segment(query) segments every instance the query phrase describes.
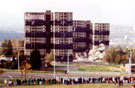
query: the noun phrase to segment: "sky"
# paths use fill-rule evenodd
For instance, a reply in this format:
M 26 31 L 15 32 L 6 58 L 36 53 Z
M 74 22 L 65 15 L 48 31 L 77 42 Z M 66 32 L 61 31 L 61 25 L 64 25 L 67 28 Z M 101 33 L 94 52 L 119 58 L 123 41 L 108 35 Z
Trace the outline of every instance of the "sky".
M 0 3 L 0 27 L 19 27 L 23 28 L 24 26 L 24 12 L 44 12 L 47 10 L 52 10 L 52 12 L 62 11 L 67 12 L 65 11 L 73 12 L 73 19 L 76 20 L 91 20 L 91 22 L 95 23 L 104 22 L 116 25 L 121 25 L 134 26 L 135 28 L 135 0 L 1 0 Z

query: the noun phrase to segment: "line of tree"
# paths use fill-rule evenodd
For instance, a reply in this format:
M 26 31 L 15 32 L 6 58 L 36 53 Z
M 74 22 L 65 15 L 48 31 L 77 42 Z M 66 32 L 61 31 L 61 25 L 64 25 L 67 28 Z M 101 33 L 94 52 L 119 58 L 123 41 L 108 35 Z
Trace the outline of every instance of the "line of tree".
M 105 61 L 111 64 L 125 64 L 129 62 L 129 58 L 130 54 L 129 56 L 130 52 L 129 49 L 125 48 L 124 50 L 124 48 L 116 47 L 111 47 L 107 49 L 106 52 L 105 56 L 103 58 Z M 132 62 L 135 63 L 135 49 L 132 49 Z
M 12 56 L 13 52 L 13 48 L 12 45 L 11 40 L 4 39 L 1 44 L 1 48 L 0 53 L 2 55 L 8 56 Z
M 19 52 L 17 50 L 17 47 L 24 47 L 24 39 L 20 39 L 16 40 L 14 39 L 10 40 L 4 39 L 1 43 L 0 55 L 6 55 L 4 56 L 9 57 L 16 56 L 17 53 L 15 52 Z M 14 52 L 13 50 L 14 48 Z M 15 49 L 16 49 L 16 50 L 15 51 Z
M 14 39 L 10 40 L 4 39 L 1 44 L 0 55 L 4 55 L 6 57 L 11 57 L 14 59 L 11 61 L 0 61 L 2 62 L 1 67 L 4 68 L 14 69 L 18 68 L 17 65 L 18 67 L 18 51 L 19 53 L 19 59 L 20 67 L 25 59 L 26 59 L 24 54 L 24 50 L 19 50 L 18 47 L 24 47 L 24 39 L 20 39 L 16 40 Z M 33 50 L 30 56 L 30 59 L 31 69 L 37 69 L 41 68 L 41 59 L 39 50 L 35 49 L 36 50 Z M 16 57 L 17 59 L 15 59 Z
M 24 50 L 18 50 L 18 47 L 24 47 L 24 39 L 20 39 L 16 40 L 14 39 L 10 40 L 4 39 L 1 44 L 0 53 L 0 55 L 4 55 L 6 57 L 11 57 L 14 59 L 11 61 L 1 61 L 2 63 L 0 67 L 5 68 L 13 69 L 17 69 L 18 67 L 17 68 L 18 64 L 18 53 L 19 51 L 19 59 L 20 67 L 25 59 L 26 59 L 24 54 Z M 30 59 L 31 69 L 37 69 L 41 68 L 41 60 L 40 51 L 36 49 L 35 50 L 34 49 L 30 55 Z M 47 53 L 44 58 L 45 59 L 45 63 L 48 67 L 52 66 L 51 62 L 53 61 L 54 57 L 53 53 L 51 52 L 49 53 Z M 16 57 L 17 59 L 15 59 Z
M 5 39 L 1 42 L 0 55 L 0 56 L 7 57 L 12 57 L 12 58 L 11 62 L 10 60 L 6 61 L 7 60 L 1 60 L 0 63 L 1 61 L 0 67 L 4 68 L 13 69 L 17 69 L 18 67 L 18 51 L 19 53 L 19 61 L 20 65 L 25 58 L 24 54 L 24 50 L 18 50 L 17 47 L 24 47 L 24 39 L 20 39 L 16 40 L 15 39 L 9 40 Z

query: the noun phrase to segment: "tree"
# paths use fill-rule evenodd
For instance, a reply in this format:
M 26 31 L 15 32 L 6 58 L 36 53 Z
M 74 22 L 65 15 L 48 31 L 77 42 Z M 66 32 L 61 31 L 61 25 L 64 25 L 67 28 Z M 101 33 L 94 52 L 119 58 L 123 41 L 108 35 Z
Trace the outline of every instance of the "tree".
M 31 69 L 31 65 L 27 60 L 23 60 L 25 61 L 22 61 L 20 68 L 19 68 L 21 72 L 21 77 L 22 75 L 21 79 L 22 77 L 23 79 L 23 75 L 25 75 L 25 80 L 26 78 L 27 73 L 31 72 L 32 70 Z
M 13 58 L 11 62 L 13 65 L 12 69 L 17 69 L 18 65 L 17 60 L 16 61 L 15 56 L 13 56 Z
M 121 58 L 122 60 L 120 61 L 124 64 L 128 63 L 129 59 L 129 54 L 124 54 L 126 55 L 122 55 Z
M 7 51 L 7 39 L 4 39 L 1 44 L 2 49 L 1 50 L 1 55 L 5 55 L 5 54 Z
M 1 47 L 7 47 L 7 39 L 4 39 L 1 44 Z
M 117 52 L 116 48 L 112 47 L 111 47 L 107 49 L 105 53 L 106 53 L 104 57 L 103 58 L 104 60 L 112 64 L 114 62 Z
M 14 53 L 13 52 L 12 53 L 13 49 L 12 45 L 11 40 L 8 40 L 7 47 L 8 48 L 7 53 L 8 56 L 10 56 Z
M 4 63 L 4 68 L 11 69 L 15 66 L 14 65 L 11 61 L 6 61 L 5 65 Z
M 39 50 L 35 49 L 36 50 L 33 50 L 30 56 L 30 64 L 32 65 L 32 69 L 37 69 L 41 68 L 41 59 Z
M 120 64 L 121 62 L 121 57 L 118 53 L 115 57 L 114 63 L 116 64 Z
M 11 41 L 13 48 L 16 48 L 17 46 L 17 41 L 14 39 L 11 40 Z
M 103 58 L 104 60 L 111 64 L 124 64 L 128 62 L 129 55 L 128 51 L 119 47 L 111 47 L 107 49 L 106 52 L 105 56 Z
M 48 66 L 52 66 L 50 63 L 53 61 L 54 57 L 53 53 L 47 53 L 45 57 L 45 61 L 47 65 Z
M 4 39 L 1 44 L 2 50 L 1 48 L 1 53 L 2 55 L 11 56 L 12 54 L 13 49 L 12 45 L 11 40 L 6 41 L 8 40 L 6 39 Z
M 3 74 L 4 72 L 2 68 L 0 68 L 0 74 Z
M 24 45 L 24 39 L 18 39 L 17 42 L 17 46 L 19 47 L 23 47 Z
M 24 47 L 24 39 L 22 39 L 21 42 L 21 47 Z

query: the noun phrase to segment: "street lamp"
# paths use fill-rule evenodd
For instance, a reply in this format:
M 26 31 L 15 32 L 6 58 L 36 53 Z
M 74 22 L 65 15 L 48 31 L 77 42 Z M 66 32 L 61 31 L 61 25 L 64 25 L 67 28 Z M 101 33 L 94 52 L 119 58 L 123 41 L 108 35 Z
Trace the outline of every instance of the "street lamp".
M 131 69 L 132 57 L 132 52 L 130 48 L 130 52 L 129 63 L 129 77 L 131 77 Z
M 53 46 L 54 50 L 53 53 L 54 53 L 53 57 L 54 55 L 54 80 L 56 77 L 56 71 L 55 64 L 56 60 L 55 55 L 55 25 L 53 29 L 54 29 L 53 33 L 54 31 L 53 35 L 53 39 L 54 47 Z
M 18 56 L 18 70 L 19 72 L 20 65 L 19 61 L 20 63 L 19 56 L 19 50 L 18 46 L 19 48 L 18 42 L 19 44 L 19 39 L 17 43 L 17 44 Z
M 69 55 L 70 55 L 68 50 L 67 57 L 67 73 L 69 73 Z
M 20 63 L 19 56 L 19 49 L 18 52 L 18 70 L 19 72 L 20 64 L 19 61 Z

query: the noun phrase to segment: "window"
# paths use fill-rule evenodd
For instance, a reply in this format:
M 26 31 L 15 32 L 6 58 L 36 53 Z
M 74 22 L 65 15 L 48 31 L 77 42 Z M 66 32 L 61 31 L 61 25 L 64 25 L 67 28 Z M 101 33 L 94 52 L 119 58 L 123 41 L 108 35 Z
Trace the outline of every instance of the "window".
M 86 47 L 86 43 L 78 43 L 78 46 L 82 47 Z

